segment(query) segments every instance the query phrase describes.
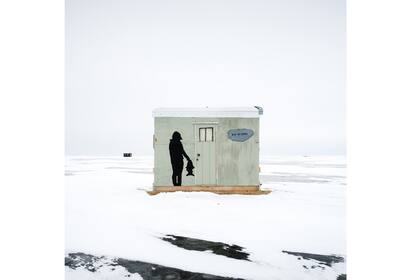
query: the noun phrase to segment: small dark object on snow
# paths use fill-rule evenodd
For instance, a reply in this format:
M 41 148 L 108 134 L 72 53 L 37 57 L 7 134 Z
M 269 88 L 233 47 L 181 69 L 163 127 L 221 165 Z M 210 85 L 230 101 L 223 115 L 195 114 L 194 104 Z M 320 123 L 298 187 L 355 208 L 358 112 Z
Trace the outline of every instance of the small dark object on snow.
M 132 153 L 123 153 L 123 157 L 132 157 Z
M 195 167 L 193 165 L 192 161 L 190 161 L 192 160 L 188 161 L 186 168 L 187 173 L 186 176 L 196 176 L 193 174 L 193 170 Z

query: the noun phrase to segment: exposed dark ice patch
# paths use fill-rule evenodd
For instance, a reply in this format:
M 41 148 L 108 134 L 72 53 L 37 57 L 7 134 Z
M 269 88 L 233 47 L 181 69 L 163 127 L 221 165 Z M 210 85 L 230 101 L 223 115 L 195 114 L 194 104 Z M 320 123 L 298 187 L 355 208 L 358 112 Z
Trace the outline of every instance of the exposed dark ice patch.
M 308 260 L 310 259 L 315 260 L 319 262 L 319 264 L 330 266 L 330 268 L 333 263 L 337 263 L 344 262 L 344 258 L 340 256 L 334 255 L 324 255 L 307 253 L 297 252 L 285 251 L 281 252 L 297 256 L 299 258 L 297 259 L 302 258 Z
M 337 280 L 346 280 L 346 274 L 340 274 L 337 278 Z
M 226 279 L 235 280 L 243 280 L 243 279 L 218 276 L 187 271 L 182 270 L 174 268 L 167 267 L 159 265 L 153 264 L 137 261 L 132 261 L 119 258 L 121 259 L 117 259 L 117 264 L 122 266 L 126 268 L 128 272 L 133 273 L 139 273 L 144 280 L 185 280 L 228 280 Z
M 250 261 L 248 258 L 249 254 L 243 251 L 244 249 L 243 247 L 236 245 L 231 245 L 224 243 L 220 242 L 216 242 L 198 239 L 180 236 L 174 235 L 167 235 L 161 238 L 163 240 L 169 242 L 174 245 L 182 248 L 187 250 L 204 251 L 211 251 L 215 254 L 225 256 L 231 258 Z
M 187 271 L 175 268 L 139 261 L 135 261 L 121 258 L 108 258 L 104 256 L 99 256 L 101 257 L 83 253 L 69 253 L 65 260 L 65 265 L 72 269 L 75 269 L 81 267 L 95 273 L 100 267 L 106 267 L 113 271 L 117 265 L 123 267 L 130 273 L 133 274 L 137 273 L 145 280 L 244 280 L 239 278 L 224 277 L 208 274 Z M 127 275 L 128 278 L 131 275 Z
M 65 266 L 67 266 L 73 269 L 80 267 L 84 268 L 92 272 L 96 272 L 98 268 L 96 265 L 98 261 L 104 258 L 105 257 L 97 257 L 93 255 L 81 253 L 69 253 L 67 258 L 66 256 L 65 259 Z

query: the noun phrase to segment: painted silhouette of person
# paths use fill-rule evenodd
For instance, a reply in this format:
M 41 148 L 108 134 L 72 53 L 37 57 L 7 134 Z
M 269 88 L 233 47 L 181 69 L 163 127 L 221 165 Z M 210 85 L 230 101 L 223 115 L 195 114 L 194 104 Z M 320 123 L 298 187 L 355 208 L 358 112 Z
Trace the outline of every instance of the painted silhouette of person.
M 172 134 L 172 139 L 170 139 L 169 149 L 173 173 L 172 176 L 172 181 L 174 186 L 181 186 L 182 182 L 182 172 L 184 165 L 183 157 L 185 157 L 189 163 L 191 161 L 189 157 L 186 153 L 181 142 L 182 138 L 180 133 L 176 131 Z

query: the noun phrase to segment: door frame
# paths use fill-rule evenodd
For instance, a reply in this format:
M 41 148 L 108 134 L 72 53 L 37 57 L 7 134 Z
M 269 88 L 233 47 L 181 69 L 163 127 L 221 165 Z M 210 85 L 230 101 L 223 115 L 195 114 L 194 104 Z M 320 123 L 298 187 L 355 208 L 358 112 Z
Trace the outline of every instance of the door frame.
M 196 121 L 198 122 L 193 122 L 194 132 L 194 157 L 196 160 L 197 152 L 196 142 L 199 136 L 197 134 L 199 130 L 198 128 L 202 126 L 202 127 L 209 126 L 214 128 L 213 132 L 214 146 L 215 144 L 214 150 L 215 156 L 214 154 L 215 162 L 215 184 L 217 187 L 218 183 L 218 163 L 217 165 L 218 160 L 217 153 L 218 147 L 217 136 L 218 126 L 219 122 L 215 122 L 207 121 L 209 122 L 203 121 Z M 194 180 L 195 185 L 197 185 L 197 180 L 195 177 Z M 202 185 L 206 185 L 204 184 L 199 184 Z

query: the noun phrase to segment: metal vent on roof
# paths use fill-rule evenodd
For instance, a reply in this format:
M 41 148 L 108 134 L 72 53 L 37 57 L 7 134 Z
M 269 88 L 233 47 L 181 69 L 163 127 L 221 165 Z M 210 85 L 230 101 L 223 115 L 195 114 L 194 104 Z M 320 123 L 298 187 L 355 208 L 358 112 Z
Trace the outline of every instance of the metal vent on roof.
M 259 106 L 254 106 L 257 110 L 258 108 L 258 111 L 259 115 L 263 115 L 263 108 Z

